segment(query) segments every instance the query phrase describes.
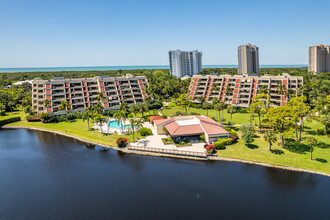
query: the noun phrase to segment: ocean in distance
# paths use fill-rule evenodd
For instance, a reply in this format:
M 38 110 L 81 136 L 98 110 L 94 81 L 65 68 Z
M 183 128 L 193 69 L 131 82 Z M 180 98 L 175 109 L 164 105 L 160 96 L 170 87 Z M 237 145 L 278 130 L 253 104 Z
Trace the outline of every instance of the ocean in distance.
M 48 72 L 69 71 L 96 71 L 117 70 L 124 70 L 145 69 L 169 69 L 169 65 L 146 65 L 144 66 L 97 66 L 75 67 L 46 67 L 24 68 L 0 68 L 0 72 Z M 290 68 L 307 67 L 307 65 L 260 65 L 260 68 Z M 203 65 L 203 68 L 237 68 L 237 65 Z

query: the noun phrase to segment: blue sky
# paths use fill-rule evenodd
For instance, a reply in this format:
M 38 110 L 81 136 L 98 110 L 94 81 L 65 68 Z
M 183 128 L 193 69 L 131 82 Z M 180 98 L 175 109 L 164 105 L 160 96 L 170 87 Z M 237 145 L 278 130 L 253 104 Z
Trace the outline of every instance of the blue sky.
M 330 45 L 330 17 L 326 11 L 330 6 L 330 0 L 280 0 L 276 1 L 262 0 L 224 0 L 168 0 L 164 1 L 150 0 L 137 0 L 133 1 L 119 0 L 0 0 L 0 68 L 13 67 L 99 66 L 126 65 L 168 65 L 168 50 L 175 49 L 191 50 L 196 49 L 203 51 L 203 64 L 237 64 L 237 46 L 249 42 L 259 46 L 260 54 L 260 64 L 307 64 L 308 54 L 308 46 L 321 43 Z

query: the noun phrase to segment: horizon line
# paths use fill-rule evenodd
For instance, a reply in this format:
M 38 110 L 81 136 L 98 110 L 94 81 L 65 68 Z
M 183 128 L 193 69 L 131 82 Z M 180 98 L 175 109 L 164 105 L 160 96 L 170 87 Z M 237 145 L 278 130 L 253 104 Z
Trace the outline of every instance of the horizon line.
M 157 64 L 153 65 L 113 65 L 107 66 L 103 65 L 99 66 L 44 66 L 26 67 L 0 67 L 0 69 L 22 69 L 45 68 L 84 68 L 103 67 L 145 67 L 143 66 L 149 67 L 158 66 L 169 67 L 169 65 L 167 64 L 162 64 L 156 65 Z M 261 64 L 258 66 L 308 66 L 308 64 Z M 238 64 L 205 64 L 201 66 L 238 66 Z

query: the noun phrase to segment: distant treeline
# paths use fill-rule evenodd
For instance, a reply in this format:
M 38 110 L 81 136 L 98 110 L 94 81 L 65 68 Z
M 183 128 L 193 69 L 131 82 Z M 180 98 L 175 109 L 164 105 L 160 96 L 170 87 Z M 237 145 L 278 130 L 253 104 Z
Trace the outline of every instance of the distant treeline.
M 44 79 L 51 79 L 55 77 L 76 78 L 84 78 L 96 76 L 106 75 L 114 77 L 117 76 L 122 76 L 128 73 L 134 75 L 150 75 L 156 70 L 152 69 L 138 69 L 134 70 L 117 70 L 95 71 L 71 71 L 49 72 L 26 72 L 4 73 L 0 73 L 0 80 L 10 82 L 29 80 L 37 78 Z M 269 74 L 277 75 L 286 72 L 292 75 L 302 75 L 308 72 L 307 67 L 301 67 L 297 68 L 260 68 L 260 75 Z M 203 68 L 202 74 L 218 73 L 219 74 L 237 74 L 237 68 Z M 165 73 L 165 74 L 169 74 L 169 69 L 162 69 L 161 71 Z

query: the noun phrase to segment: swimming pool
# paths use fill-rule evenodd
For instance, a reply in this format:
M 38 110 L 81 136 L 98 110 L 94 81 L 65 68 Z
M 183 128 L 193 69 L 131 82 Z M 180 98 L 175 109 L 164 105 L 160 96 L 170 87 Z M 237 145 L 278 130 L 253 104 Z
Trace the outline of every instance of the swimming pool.
M 120 121 L 119 123 L 116 121 L 110 121 L 108 124 L 108 126 L 111 128 L 115 128 L 120 129 L 122 128 L 122 124 Z M 125 125 L 124 124 L 123 129 L 129 129 L 132 127 L 129 125 Z

